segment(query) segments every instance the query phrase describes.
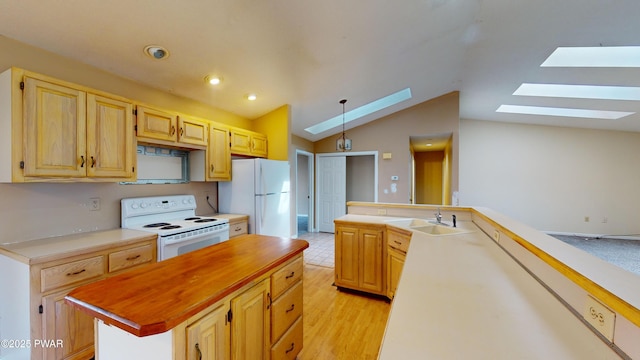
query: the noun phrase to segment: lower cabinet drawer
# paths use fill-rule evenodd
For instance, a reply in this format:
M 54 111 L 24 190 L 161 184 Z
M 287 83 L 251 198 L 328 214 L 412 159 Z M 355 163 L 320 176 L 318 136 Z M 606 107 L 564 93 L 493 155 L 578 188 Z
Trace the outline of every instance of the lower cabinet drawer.
M 237 222 L 229 225 L 229 237 L 231 238 L 248 233 L 248 225 L 246 221 L 240 221 L 242 222 Z
M 103 275 L 105 271 L 104 260 L 104 256 L 97 256 L 80 260 L 46 268 L 41 270 L 41 291 L 44 292 L 60 287 L 89 279 Z
M 300 256 L 273 274 L 272 273 L 271 279 L 272 295 L 274 299 L 280 296 L 281 292 L 282 293 L 295 283 L 302 278 L 303 270 L 303 260 L 302 256 Z
M 273 342 L 278 340 L 282 335 L 301 314 L 302 316 L 303 298 L 303 290 L 302 281 L 300 281 L 275 301 L 273 303 L 271 311 L 271 341 Z
M 302 317 L 299 317 L 291 327 L 275 345 L 274 344 L 271 350 L 271 359 L 274 360 L 286 359 L 290 360 L 295 359 L 298 354 L 302 349 L 303 345 L 303 324 Z
M 152 262 L 154 258 L 154 248 L 149 244 L 146 245 L 124 250 L 115 252 L 109 254 L 109 272 L 113 272 L 129 268 L 140 264 Z

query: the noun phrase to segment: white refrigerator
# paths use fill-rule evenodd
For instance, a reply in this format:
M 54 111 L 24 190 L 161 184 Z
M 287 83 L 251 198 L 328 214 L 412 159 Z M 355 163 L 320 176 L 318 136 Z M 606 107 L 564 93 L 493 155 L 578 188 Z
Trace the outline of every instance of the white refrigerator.
M 244 214 L 249 215 L 249 233 L 285 237 L 291 237 L 290 214 L 290 177 L 289 162 L 283 161 L 260 159 L 237 159 L 232 161 L 232 182 L 218 182 L 218 191 L 219 211 L 223 213 Z

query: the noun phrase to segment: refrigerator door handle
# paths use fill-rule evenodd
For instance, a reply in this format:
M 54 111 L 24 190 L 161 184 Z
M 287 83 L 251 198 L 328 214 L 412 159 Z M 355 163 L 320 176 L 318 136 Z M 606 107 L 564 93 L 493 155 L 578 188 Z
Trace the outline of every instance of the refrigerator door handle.
M 265 226 L 264 221 L 265 217 L 266 219 L 265 211 L 266 213 L 267 202 L 267 198 L 265 197 L 263 197 L 262 202 L 262 210 L 260 213 L 260 218 L 259 220 L 261 225 L 261 229 L 264 229 Z

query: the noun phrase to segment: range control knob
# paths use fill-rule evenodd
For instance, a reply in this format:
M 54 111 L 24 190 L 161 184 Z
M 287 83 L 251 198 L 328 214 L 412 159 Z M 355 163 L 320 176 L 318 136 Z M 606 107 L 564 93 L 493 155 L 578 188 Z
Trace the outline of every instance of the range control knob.
M 132 209 L 137 209 L 139 207 L 138 204 L 134 203 L 132 203 L 131 206 Z
M 148 204 L 143 202 L 140 203 L 140 208 L 144 209 L 145 208 L 149 205 Z

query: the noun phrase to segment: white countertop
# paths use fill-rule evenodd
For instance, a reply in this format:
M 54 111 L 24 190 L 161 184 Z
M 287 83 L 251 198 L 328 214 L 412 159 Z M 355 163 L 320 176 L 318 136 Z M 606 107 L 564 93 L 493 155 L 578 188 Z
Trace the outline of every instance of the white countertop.
M 0 244 L 0 254 L 8 256 L 27 264 L 34 264 L 63 257 L 76 255 L 88 250 L 95 251 L 114 246 L 121 245 L 142 240 L 145 238 L 156 238 L 157 234 L 149 232 L 127 229 L 113 229 L 113 230 L 79 233 L 68 235 L 7 244 Z
M 472 222 L 458 222 L 461 228 L 476 231 L 459 235 L 431 236 L 417 232 L 413 234 L 400 282 L 393 302 L 379 359 L 615 359 L 619 358 L 550 293 L 487 236 Z

